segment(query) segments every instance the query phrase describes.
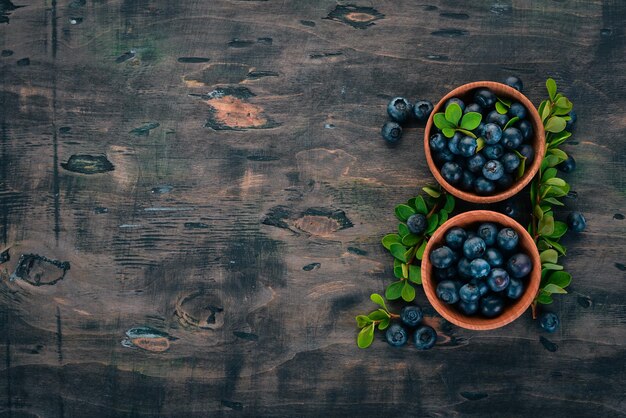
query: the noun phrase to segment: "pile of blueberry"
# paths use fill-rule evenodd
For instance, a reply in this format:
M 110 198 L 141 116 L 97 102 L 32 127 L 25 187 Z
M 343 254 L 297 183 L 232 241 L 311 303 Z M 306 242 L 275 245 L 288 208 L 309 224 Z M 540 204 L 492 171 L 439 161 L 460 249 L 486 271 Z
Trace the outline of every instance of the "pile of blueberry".
M 387 107 L 387 112 L 391 120 L 386 122 L 383 126 L 381 132 L 384 139 L 390 143 L 396 143 L 402 136 L 402 125 L 414 120 L 420 123 L 425 123 L 428 119 L 433 109 L 433 105 L 430 101 L 424 100 L 417 100 L 413 106 L 407 99 L 401 97 L 396 97 L 391 100 Z
M 451 138 L 447 138 L 439 129 L 435 128 L 435 133 L 430 137 L 429 144 L 433 157 L 444 179 L 449 183 L 465 191 L 474 192 L 480 195 L 488 195 L 510 188 L 516 179 L 518 170 L 524 156 L 526 167 L 534 158 L 534 149 L 529 142 L 533 136 L 532 123 L 527 119 L 528 111 L 520 102 L 513 102 L 506 106 L 500 102 L 499 107 L 501 111 L 508 109 L 506 114 L 499 113 L 495 108 L 500 99 L 488 88 L 480 88 L 471 93 L 472 102 L 466 103 L 458 98 L 451 98 L 445 103 L 445 108 L 454 103 L 458 104 L 464 114 L 470 112 L 480 113 L 482 117 L 480 124 L 472 132 L 476 139 L 457 130 Z M 507 84 L 520 91 L 523 83 L 516 77 L 510 77 L 506 80 Z M 508 122 L 514 118 L 519 118 L 514 121 Z
M 388 327 L 385 335 L 387 341 L 391 346 L 398 347 L 405 345 L 408 340 L 410 331 L 412 334 L 412 339 L 414 344 L 418 350 L 426 350 L 431 348 L 435 345 L 437 338 L 436 332 L 432 327 L 425 325 L 419 325 L 422 323 L 423 315 L 421 308 L 418 306 L 410 305 L 402 308 L 400 315 L 401 323 L 395 323 Z
M 454 305 L 464 315 L 474 315 L 478 313 L 490 318 L 500 315 L 508 302 L 519 299 L 524 292 L 526 279 L 532 270 L 533 266 L 530 257 L 518 248 L 520 238 L 515 230 L 507 227 L 501 229 L 495 223 L 482 223 L 475 231 L 456 227 L 450 228 L 445 235 L 445 244 L 432 251 L 429 258 L 434 268 L 433 274 L 439 281 L 436 290 L 437 297 L 447 304 Z

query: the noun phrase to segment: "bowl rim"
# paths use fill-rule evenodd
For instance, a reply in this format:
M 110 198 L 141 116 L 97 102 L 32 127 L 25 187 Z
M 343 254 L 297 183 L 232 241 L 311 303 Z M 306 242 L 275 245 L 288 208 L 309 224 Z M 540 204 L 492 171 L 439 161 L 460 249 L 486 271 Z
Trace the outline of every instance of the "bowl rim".
M 424 151 L 430 171 L 441 186 L 453 195 L 465 201 L 476 203 L 493 203 L 502 201 L 513 196 L 523 189 L 532 179 L 539 169 L 546 151 L 545 132 L 543 124 L 537 110 L 532 103 L 524 94 L 509 86 L 501 83 L 490 81 L 478 81 L 464 84 L 449 91 L 434 107 L 427 121 L 424 132 Z M 483 196 L 461 190 L 448 183 L 443 177 L 435 164 L 431 154 L 429 140 L 431 131 L 434 125 L 433 121 L 434 115 L 442 109 L 448 99 L 457 96 L 464 95 L 477 88 L 488 88 L 506 92 L 507 95 L 522 103 L 529 113 L 529 119 L 532 123 L 535 137 L 533 148 L 535 152 L 534 160 L 523 176 L 508 189 L 492 195 Z
M 541 263 L 539 253 L 534 241 L 525 228 L 515 220 L 501 213 L 485 210 L 476 210 L 459 214 L 449 219 L 437 229 L 429 240 L 424 252 L 421 267 L 422 285 L 427 298 L 435 310 L 448 321 L 463 328 L 474 330 L 489 330 L 499 328 L 512 322 L 523 314 L 532 303 L 538 291 L 541 278 Z M 432 267 L 429 256 L 434 246 L 442 243 L 445 234 L 451 227 L 477 223 L 481 222 L 492 222 L 505 227 L 510 227 L 516 230 L 520 238 L 520 245 L 530 257 L 533 263 L 533 269 L 529 275 L 526 290 L 520 299 L 496 318 L 474 317 L 467 316 L 455 310 L 452 306 L 440 301 L 436 294 L 432 273 Z

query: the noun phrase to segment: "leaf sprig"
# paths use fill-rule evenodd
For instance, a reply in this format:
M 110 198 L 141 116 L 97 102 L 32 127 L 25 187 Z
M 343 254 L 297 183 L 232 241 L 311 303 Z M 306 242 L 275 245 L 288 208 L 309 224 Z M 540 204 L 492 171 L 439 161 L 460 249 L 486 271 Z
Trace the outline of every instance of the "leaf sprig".
M 394 258 L 394 275 L 398 280 L 392 283 L 386 288 L 385 297 L 389 300 L 396 300 L 401 298 L 408 303 L 415 299 L 415 290 L 413 285 L 422 285 L 420 265 L 428 240 L 437 228 L 445 222 L 455 207 L 455 200 L 453 196 L 447 193 L 439 186 L 434 187 L 428 186 L 423 188 L 426 196 L 419 196 L 409 199 L 407 203 L 396 206 L 395 213 L 400 222 L 398 226 L 398 233 L 389 234 L 383 237 L 382 244 L 391 254 Z M 406 223 L 409 217 L 417 213 L 424 215 L 427 221 L 427 226 L 423 234 L 419 235 L 411 233 Z
M 463 115 L 463 112 L 460 106 L 456 103 L 452 103 L 447 106 L 444 112 L 437 113 L 433 116 L 433 120 L 436 127 L 439 128 L 446 137 L 451 138 L 458 131 L 473 138 L 477 138 L 475 134 L 471 131 L 478 127 L 482 119 L 482 115 L 477 112 L 468 112 Z
M 386 329 L 390 324 L 392 318 L 399 318 L 399 315 L 389 311 L 382 296 L 376 293 L 374 293 L 369 296 L 371 300 L 380 307 L 380 308 L 367 315 L 359 315 L 356 317 L 357 325 L 361 330 L 358 335 L 357 340 L 357 344 L 359 348 L 367 348 L 372 344 L 376 327 L 381 331 Z
M 559 258 L 566 255 L 566 249 L 559 241 L 569 228 L 565 222 L 555 220 L 553 206 L 565 206 L 559 199 L 567 195 L 570 190 L 570 186 L 564 179 L 557 177 L 557 165 L 568 159 L 568 155 L 562 150 L 558 148 L 572 134 L 565 130 L 573 104 L 561 93 L 557 93 L 556 82 L 550 77 L 546 83 L 549 99 L 543 101 L 538 108 L 546 133 L 547 150 L 538 173 L 531 183 L 530 194 L 530 199 L 532 207 L 532 219 L 528 229 L 539 249 L 542 266 L 540 287 L 537 295 L 532 305 L 533 317 L 536 317 L 536 304 L 549 304 L 553 302 L 552 294 L 567 294 L 566 288 L 571 282 L 573 276 L 563 270 L 563 266 L 559 264 Z

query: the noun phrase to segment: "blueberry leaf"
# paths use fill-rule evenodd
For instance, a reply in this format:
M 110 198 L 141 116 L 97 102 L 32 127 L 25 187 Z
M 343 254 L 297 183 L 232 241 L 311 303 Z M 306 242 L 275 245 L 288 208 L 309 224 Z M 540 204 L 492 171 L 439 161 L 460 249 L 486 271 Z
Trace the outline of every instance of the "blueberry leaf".
M 447 120 L 446 121 L 446 117 L 444 113 L 438 113 L 434 115 L 433 120 L 435 124 L 435 126 L 441 130 L 445 128 L 451 128 L 455 127 Z
M 358 347 L 363 349 L 368 347 L 372 344 L 374 336 L 374 330 L 375 324 L 371 323 L 365 327 L 360 331 L 358 335 L 357 342 Z
M 553 148 L 554 149 L 549 149 L 548 152 L 549 155 L 556 156 L 559 161 L 560 162 L 564 161 L 568 159 L 568 154 L 563 151 L 559 149 Z
M 410 233 L 408 234 L 402 238 L 402 244 L 407 246 L 410 247 L 417 245 L 421 242 L 422 238 L 422 236 L 415 235 L 415 234 Z
M 420 267 L 412 264 L 410 265 L 409 266 L 409 280 L 414 283 L 420 285 L 422 284 L 422 280 L 421 271 Z
M 526 157 L 521 156 L 520 160 L 520 164 L 517 169 L 516 174 L 516 180 L 522 178 L 525 172 L 526 161 L 527 161 Z M 520 154 L 516 151 L 515 152 L 516 154 Z
M 505 124 L 506 125 L 502 128 L 502 132 L 503 131 L 512 126 L 518 121 L 520 120 L 520 118 L 516 116 L 512 118 Z
M 542 176 L 542 180 L 544 181 L 548 179 L 553 178 L 557 175 L 557 169 L 552 167 L 546 169 Z
M 571 136 L 571 133 L 567 131 L 563 131 L 555 134 L 551 134 L 550 145 L 550 147 L 555 147 L 561 144 L 567 139 Z
M 381 320 L 379 324 L 378 325 L 378 329 L 382 331 L 383 330 L 384 330 L 389 326 L 391 321 L 390 318 L 386 318 L 386 319 Z
M 409 265 L 403 263 L 401 266 L 402 268 L 402 273 L 403 279 L 408 279 L 409 273 Z
M 482 115 L 477 112 L 469 112 L 462 116 L 460 127 L 466 130 L 470 131 L 476 129 L 479 125 L 482 119 Z
M 398 228 L 399 233 L 398 233 L 401 238 L 402 238 L 408 234 L 410 233 L 410 232 L 407 225 L 403 223 L 399 223 Z
M 426 241 L 423 241 L 419 248 L 416 251 L 415 256 L 418 260 L 422 260 L 423 256 L 427 243 Z
M 405 221 L 412 215 L 415 214 L 415 210 L 409 206 L 407 205 L 401 204 L 395 207 L 395 213 L 398 219 L 404 222 Z
M 547 237 L 554 239 L 558 239 L 562 237 L 566 232 L 568 229 L 567 224 L 563 222 L 559 221 L 555 221 L 554 224 L 554 232 Z
M 564 289 L 559 286 L 555 285 L 556 284 L 548 283 L 542 290 L 551 294 L 557 293 L 558 294 L 567 294 L 568 292 Z
M 401 262 L 399 263 L 402 263 L 397 266 L 394 266 L 394 276 L 398 279 L 403 279 L 403 271 L 402 267 L 403 263 Z M 400 260 L 395 260 L 398 261 Z
M 464 135 L 472 137 L 472 138 L 476 138 L 476 136 L 474 133 L 469 130 L 464 129 L 462 128 L 458 128 L 455 130 L 464 134 Z
M 387 310 L 384 300 L 381 295 L 377 294 L 378 293 L 374 293 L 370 295 L 370 299 L 373 300 L 371 301 L 378 305 L 382 308 L 386 310 Z
M 563 289 L 567 287 L 571 283 L 572 275 L 564 271 L 555 271 L 548 277 L 548 283 L 553 284 Z
M 477 137 L 477 145 L 476 152 L 478 152 L 482 150 L 486 144 L 486 143 L 484 139 L 479 137 L 478 139 Z
M 541 205 L 535 205 L 533 209 L 533 214 L 537 220 L 538 218 L 539 220 L 543 218 L 543 213 L 544 215 L 542 208 L 539 206 Z
M 449 216 L 448 212 L 444 209 L 440 210 L 439 212 L 438 227 L 442 225 L 448 220 L 448 216 Z
M 362 328 L 367 325 L 373 322 L 372 321 L 372 320 L 366 316 L 364 315 L 358 315 L 357 317 L 356 315 L 357 326 L 360 328 Z
M 438 214 L 432 214 L 427 220 L 427 225 L 426 232 L 427 234 L 431 234 L 437 229 L 439 220 L 438 218 Z
M 450 213 L 454 210 L 455 206 L 455 198 L 450 194 L 446 194 L 446 202 L 443 208 L 446 211 Z
M 547 236 L 551 235 L 554 231 L 554 219 L 553 217 L 546 214 L 539 220 L 538 227 L 538 232 L 540 235 Z M 396 245 L 398 244 L 393 244 Z
M 542 200 L 542 204 L 544 202 L 549 203 L 553 205 L 560 206 L 564 206 L 564 204 L 555 198 L 551 197 L 550 197 Z
M 563 270 L 563 266 L 553 263 L 542 263 L 542 269 L 547 270 Z
M 544 237 L 542 237 L 543 242 L 546 242 L 549 246 L 553 248 L 562 255 L 566 255 L 566 249 L 559 243 L 548 238 Z
M 546 82 L 546 86 L 550 100 L 554 101 L 556 96 L 557 86 L 555 80 L 551 78 L 548 78 Z
M 542 263 L 557 263 L 558 259 L 558 253 L 553 249 L 549 249 L 544 251 L 540 254 L 540 259 Z
M 401 292 L 401 296 L 404 301 L 409 302 L 413 301 L 415 298 L 415 290 L 413 286 L 407 281 L 405 281 L 404 285 Z
M 390 317 L 388 313 L 384 310 L 382 309 L 378 309 L 378 310 L 371 312 L 368 316 L 369 319 L 373 321 L 379 321 Z
M 557 116 L 551 116 L 545 124 L 545 129 L 547 132 L 551 132 L 558 133 L 564 130 L 566 125 L 566 121 L 561 117 Z
M 401 237 L 397 234 L 389 234 L 384 236 L 381 242 L 382 242 L 383 247 L 387 249 L 388 250 L 390 249 L 390 245 L 394 243 L 400 243 L 401 241 Z
M 385 298 L 388 300 L 396 300 L 400 298 L 401 297 L 401 293 L 404 285 L 404 281 L 400 280 L 393 283 L 389 285 L 386 289 L 385 294 Z
M 508 110 L 505 105 L 504 105 L 499 101 L 495 103 L 495 108 L 498 113 L 504 115 L 508 112 Z
M 545 122 L 547 120 L 551 113 L 552 107 L 550 103 L 548 102 L 546 102 L 542 110 L 541 117 L 543 122 Z
M 549 293 L 541 292 L 537 298 L 537 302 L 541 304 L 550 304 L 554 301 Z
M 462 110 L 460 106 L 456 103 L 452 103 L 446 108 L 445 113 L 445 119 L 449 122 L 454 126 L 458 126 L 458 124 L 461 118 L 462 114 Z
M 428 213 L 428 209 L 425 201 L 423 197 L 418 195 L 415 199 L 416 212 L 425 215 Z
M 406 254 L 407 249 L 404 245 L 396 243 L 392 244 L 391 244 L 389 249 L 392 255 L 399 260 L 406 263 L 407 261 L 405 257 L 405 252 Z
M 428 186 L 424 187 L 423 186 L 422 190 L 432 197 L 435 198 L 439 198 L 441 195 L 441 193 L 432 187 Z
M 443 127 L 442 132 L 447 138 L 451 138 L 454 136 L 455 130 L 454 128 L 444 128 Z

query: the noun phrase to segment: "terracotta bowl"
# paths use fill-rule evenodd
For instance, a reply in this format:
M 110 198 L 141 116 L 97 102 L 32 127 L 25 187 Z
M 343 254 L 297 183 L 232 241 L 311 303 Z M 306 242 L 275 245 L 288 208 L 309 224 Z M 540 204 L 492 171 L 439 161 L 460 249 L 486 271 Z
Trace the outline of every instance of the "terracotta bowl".
M 452 90 L 441 99 L 434 108 L 426 124 L 424 138 L 425 153 L 430 170 L 440 185 L 453 195 L 465 201 L 476 203 L 493 203 L 507 199 L 521 191 L 531 180 L 539 169 L 545 153 L 545 133 L 542 121 L 534 105 L 520 92 L 504 84 L 487 81 L 480 81 L 462 85 Z M 508 189 L 492 195 L 485 196 L 461 190 L 450 184 L 443 178 L 433 160 L 429 143 L 430 136 L 434 133 L 436 128 L 433 121 L 434 114 L 444 111 L 444 106 L 449 98 L 458 97 L 467 103 L 472 101 L 471 96 L 474 90 L 480 88 L 488 88 L 499 97 L 510 99 L 522 103 L 528 112 L 527 119 L 531 122 L 534 134 L 529 143 L 534 147 L 535 157 L 531 165 L 526 167 L 526 173 Z
M 525 312 L 531 304 L 538 291 L 541 277 L 541 265 L 538 251 L 533 240 L 525 228 L 511 218 L 496 212 L 480 210 L 463 213 L 452 218 L 439 227 L 427 244 L 421 266 L 423 288 L 430 303 L 439 314 L 449 321 L 463 328 L 475 330 L 488 330 L 501 327 L 515 320 Z M 514 303 L 506 305 L 505 309 L 500 316 L 493 318 L 487 318 L 479 316 L 467 316 L 463 314 L 454 307 L 443 302 L 438 298 L 435 291 L 438 281 L 431 272 L 433 268 L 429 259 L 430 252 L 443 244 L 446 232 L 451 228 L 457 226 L 465 228 L 472 226 L 476 227 L 483 222 L 492 222 L 504 227 L 509 227 L 515 230 L 519 237 L 519 248 L 531 258 L 533 264 L 533 268 L 525 283 L 526 287 L 525 293 Z

